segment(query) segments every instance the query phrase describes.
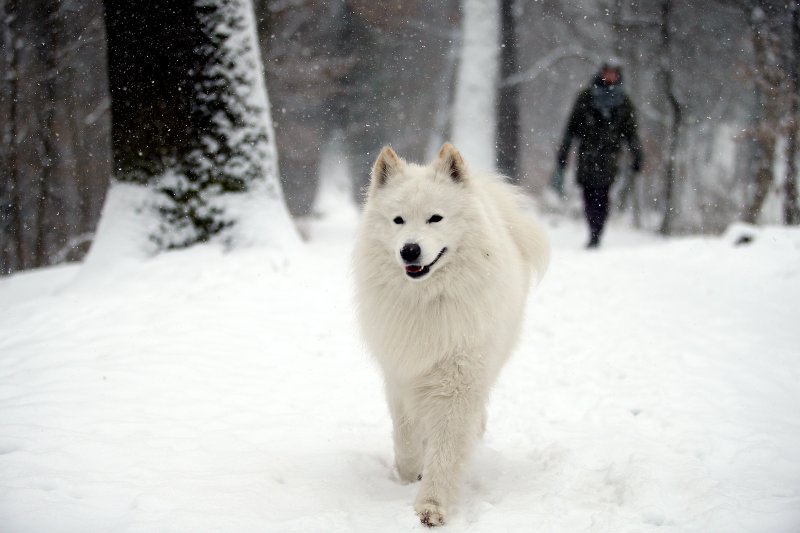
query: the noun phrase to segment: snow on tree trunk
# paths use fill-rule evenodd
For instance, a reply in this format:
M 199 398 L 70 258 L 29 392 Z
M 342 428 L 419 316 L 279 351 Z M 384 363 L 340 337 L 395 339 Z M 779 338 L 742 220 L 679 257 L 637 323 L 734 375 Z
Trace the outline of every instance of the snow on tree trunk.
M 274 137 L 264 76 L 257 40 L 252 0 L 196 0 L 195 5 L 201 29 L 206 41 L 195 50 L 198 60 L 192 109 L 195 145 L 185 156 L 182 172 L 166 174 L 159 186 L 167 201 L 159 205 L 164 222 L 155 239 L 163 248 L 178 248 L 217 238 L 232 246 L 255 244 L 284 245 L 296 241 L 297 235 L 282 198 Z
M 490 170 L 496 167 L 495 151 L 496 129 L 496 89 L 499 70 L 499 54 L 500 18 L 499 5 L 497 1 L 486 2 L 482 0 L 463 0 L 462 8 L 463 22 L 463 39 L 453 112 L 453 143 L 464 153 L 467 160 L 473 167 Z

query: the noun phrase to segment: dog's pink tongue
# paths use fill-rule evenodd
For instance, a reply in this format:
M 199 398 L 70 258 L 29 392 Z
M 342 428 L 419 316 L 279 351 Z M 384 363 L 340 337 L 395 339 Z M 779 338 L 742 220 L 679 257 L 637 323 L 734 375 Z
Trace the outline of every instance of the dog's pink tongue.
M 423 268 L 422 266 L 418 266 L 414 265 L 412 266 L 406 266 L 406 271 L 410 273 L 415 273 L 420 272 Z

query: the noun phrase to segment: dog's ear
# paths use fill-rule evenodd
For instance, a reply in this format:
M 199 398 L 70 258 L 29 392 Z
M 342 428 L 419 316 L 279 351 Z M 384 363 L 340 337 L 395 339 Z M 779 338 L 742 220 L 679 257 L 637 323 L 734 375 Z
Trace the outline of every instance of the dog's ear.
M 442 145 L 439 151 L 435 164 L 436 174 L 443 174 L 456 183 L 464 183 L 467 178 L 467 169 L 465 161 L 459 151 L 451 143 L 447 142 Z
M 373 166 L 371 174 L 371 182 L 373 187 L 379 187 L 385 185 L 390 178 L 401 168 L 404 162 L 394 151 L 390 146 L 384 146 L 377 158 Z

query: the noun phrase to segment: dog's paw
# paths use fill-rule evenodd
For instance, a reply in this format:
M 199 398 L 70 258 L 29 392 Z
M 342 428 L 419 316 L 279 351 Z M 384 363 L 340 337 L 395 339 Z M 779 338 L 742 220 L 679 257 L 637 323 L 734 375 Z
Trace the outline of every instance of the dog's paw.
M 433 527 L 445 525 L 445 519 L 446 515 L 444 507 L 439 504 L 436 500 L 428 499 L 415 505 L 415 511 L 422 524 L 428 527 Z

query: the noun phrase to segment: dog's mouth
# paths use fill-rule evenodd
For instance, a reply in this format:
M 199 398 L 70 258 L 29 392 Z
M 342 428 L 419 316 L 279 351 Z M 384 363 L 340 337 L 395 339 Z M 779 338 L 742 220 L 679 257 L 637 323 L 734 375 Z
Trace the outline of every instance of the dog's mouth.
M 431 268 L 443 255 L 447 251 L 447 247 L 443 247 L 432 262 L 426 265 L 405 265 L 405 271 L 408 276 L 414 279 L 417 279 L 423 277 L 429 273 Z

